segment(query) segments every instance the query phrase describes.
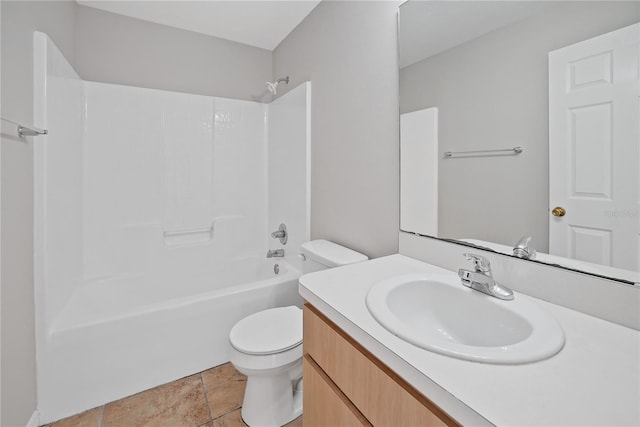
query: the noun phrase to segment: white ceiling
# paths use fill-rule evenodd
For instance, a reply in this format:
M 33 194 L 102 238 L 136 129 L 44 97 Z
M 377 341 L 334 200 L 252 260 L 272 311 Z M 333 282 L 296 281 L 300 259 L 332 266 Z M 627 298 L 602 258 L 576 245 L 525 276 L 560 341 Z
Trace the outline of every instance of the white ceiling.
M 411 0 L 402 4 L 400 8 L 399 30 L 400 46 L 400 67 L 402 68 L 464 43 L 507 25 L 520 21 L 556 6 L 559 2 L 551 1 L 422 1 Z
M 317 5 L 321 0 L 249 1 L 240 0 L 230 1 L 192 1 L 188 0 L 154 1 L 128 0 L 76 0 L 79 4 L 143 20 L 222 38 L 269 50 L 273 50 Z

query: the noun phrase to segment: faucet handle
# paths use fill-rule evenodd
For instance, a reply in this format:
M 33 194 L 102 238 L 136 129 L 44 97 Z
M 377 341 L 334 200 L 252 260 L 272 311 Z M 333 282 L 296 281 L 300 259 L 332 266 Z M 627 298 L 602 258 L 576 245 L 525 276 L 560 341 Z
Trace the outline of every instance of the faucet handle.
M 487 273 L 491 272 L 491 268 L 489 260 L 483 256 L 469 253 L 464 253 L 465 258 L 468 260 L 472 260 L 474 264 L 475 271 L 478 272 Z
M 513 255 L 520 258 L 525 259 L 534 259 L 536 255 L 536 250 L 529 246 L 532 239 L 531 236 L 523 236 L 516 244 L 513 250 Z
M 283 244 L 283 245 L 287 243 L 288 237 L 287 229 L 285 224 L 281 223 L 277 230 L 271 233 L 271 237 L 275 239 L 279 239 L 281 244 Z
M 532 237 L 530 236 L 526 236 L 521 237 L 516 244 L 515 247 L 526 248 L 528 247 L 532 239 Z

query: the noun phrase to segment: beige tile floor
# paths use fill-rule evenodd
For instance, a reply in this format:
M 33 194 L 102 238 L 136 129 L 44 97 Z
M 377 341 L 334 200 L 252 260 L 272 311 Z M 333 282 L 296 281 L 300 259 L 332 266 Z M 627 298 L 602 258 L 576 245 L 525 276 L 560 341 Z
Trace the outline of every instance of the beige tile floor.
M 228 363 L 191 376 L 180 379 L 122 399 L 65 419 L 52 423 L 47 427 L 137 427 L 141 426 L 166 427 L 244 427 L 247 425 L 242 421 L 240 410 L 242 402 L 246 377 L 235 370 L 232 364 Z M 287 425 L 287 427 L 302 427 L 302 416 Z

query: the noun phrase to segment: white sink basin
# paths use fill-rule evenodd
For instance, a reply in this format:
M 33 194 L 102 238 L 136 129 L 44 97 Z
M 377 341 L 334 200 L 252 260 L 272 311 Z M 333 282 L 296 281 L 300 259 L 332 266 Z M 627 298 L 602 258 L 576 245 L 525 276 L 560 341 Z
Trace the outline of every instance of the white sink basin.
M 555 355 L 564 345 L 564 333 L 555 319 L 526 297 L 518 294 L 512 301 L 503 301 L 463 286 L 458 277 L 452 274 L 427 274 L 401 276 L 379 282 L 372 287 L 366 298 L 367 307 L 375 319 L 388 330 L 400 338 L 419 347 L 453 357 L 480 362 L 502 364 L 518 364 L 538 361 Z

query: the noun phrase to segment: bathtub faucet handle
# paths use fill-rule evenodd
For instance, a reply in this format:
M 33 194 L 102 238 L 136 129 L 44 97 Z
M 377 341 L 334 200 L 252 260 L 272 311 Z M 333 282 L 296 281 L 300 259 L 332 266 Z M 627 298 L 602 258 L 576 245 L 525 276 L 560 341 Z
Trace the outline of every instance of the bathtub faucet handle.
M 286 225 L 282 223 L 281 223 L 277 230 L 271 233 L 271 237 L 275 239 L 279 239 L 281 244 L 286 244 L 288 239 L 288 235 Z

